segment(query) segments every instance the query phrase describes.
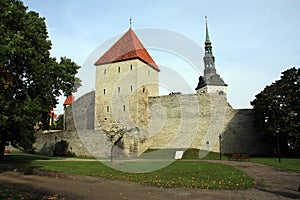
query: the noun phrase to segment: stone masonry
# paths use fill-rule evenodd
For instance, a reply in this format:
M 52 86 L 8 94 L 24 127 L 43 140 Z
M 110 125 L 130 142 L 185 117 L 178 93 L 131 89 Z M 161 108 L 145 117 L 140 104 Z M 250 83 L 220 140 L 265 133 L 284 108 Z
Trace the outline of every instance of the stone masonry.
M 177 149 L 195 148 L 201 150 L 219 152 L 219 135 L 222 134 L 222 153 L 229 153 L 271 154 L 270 149 L 260 142 L 258 133 L 255 129 L 253 122 L 253 111 L 250 109 L 244 109 L 234 110 L 228 103 L 224 95 L 217 94 L 197 93 L 199 94 L 173 95 L 169 95 L 149 98 L 149 126 L 137 126 L 130 129 L 123 129 L 125 133 L 122 139 L 124 153 L 129 156 L 140 154 L 149 148 L 156 149 L 166 148 Z M 77 100 L 75 105 L 69 107 L 67 113 L 76 110 L 76 114 L 66 116 L 68 122 L 66 131 L 51 133 L 38 133 L 35 147 L 38 152 L 51 155 L 55 143 L 61 140 L 66 140 L 69 144 L 70 151 L 80 156 L 109 157 L 112 144 L 102 130 L 93 130 L 87 125 L 92 123 L 95 119 L 93 113 L 89 108 L 94 108 L 93 104 L 94 93 L 91 92 Z M 73 122 L 72 118 L 75 118 L 75 123 Z

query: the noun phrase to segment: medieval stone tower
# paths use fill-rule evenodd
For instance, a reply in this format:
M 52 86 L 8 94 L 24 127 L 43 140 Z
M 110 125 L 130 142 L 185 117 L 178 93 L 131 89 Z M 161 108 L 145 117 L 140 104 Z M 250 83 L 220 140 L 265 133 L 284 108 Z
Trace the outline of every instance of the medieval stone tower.
M 220 76 L 216 71 L 215 64 L 215 57 L 213 56 L 212 49 L 212 44 L 210 40 L 207 21 L 206 22 L 206 29 L 205 50 L 205 55 L 203 59 L 204 61 L 204 76 L 200 76 L 198 85 L 195 90 L 199 93 L 216 93 L 223 94 L 223 93 L 227 94 L 227 84 L 225 84 L 223 80 Z
M 139 126 L 147 126 L 149 122 L 149 115 L 148 96 L 159 96 L 159 68 L 142 44 L 130 26 L 128 31 L 105 53 L 95 62 L 96 70 L 95 110 L 95 129 L 100 128 L 107 131 L 114 129 L 128 129 Z

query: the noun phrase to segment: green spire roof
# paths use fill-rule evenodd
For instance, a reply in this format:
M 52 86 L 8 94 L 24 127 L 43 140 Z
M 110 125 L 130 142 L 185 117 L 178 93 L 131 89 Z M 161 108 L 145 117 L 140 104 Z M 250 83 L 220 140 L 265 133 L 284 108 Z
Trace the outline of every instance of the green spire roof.
M 206 22 L 206 37 L 205 44 L 211 44 L 210 37 L 209 39 L 208 25 L 207 20 L 207 16 L 205 16 Z

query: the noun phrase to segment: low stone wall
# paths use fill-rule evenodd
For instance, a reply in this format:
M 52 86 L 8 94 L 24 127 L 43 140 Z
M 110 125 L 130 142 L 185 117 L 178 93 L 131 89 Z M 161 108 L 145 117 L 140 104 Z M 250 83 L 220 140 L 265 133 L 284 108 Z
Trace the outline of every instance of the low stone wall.
M 40 132 L 36 134 L 36 141 L 34 145 L 35 151 L 42 154 L 50 156 L 54 155 L 53 154 L 54 148 L 56 143 L 63 140 L 67 141 L 69 143 L 69 147 L 68 151 L 75 154 L 79 156 L 83 156 L 90 157 L 91 155 L 80 140 L 79 136 L 76 131 L 49 131 L 47 132 Z

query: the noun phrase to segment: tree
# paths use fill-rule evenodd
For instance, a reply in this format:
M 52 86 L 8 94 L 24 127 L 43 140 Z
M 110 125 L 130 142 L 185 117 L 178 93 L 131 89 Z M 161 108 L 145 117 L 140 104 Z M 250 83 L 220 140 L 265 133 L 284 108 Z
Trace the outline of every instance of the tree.
M 50 56 L 51 44 L 48 35 L 44 18 L 39 17 L 38 13 L 26 10 L 27 9 L 20 0 L 1 0 L 0 3 L 0 159 L 3 159 L 5 145 L 9 142 L 14 146 L 24 150 L 32 150 L 32 145 L 35 140 L 33 128 L 34 124 L 41 121 L 44 127 L 48 129 L 49 112 L 57 105 L 58 101 L 57 97 L 63 94 L 66 96 L 76 89 L 80 84 L 80 80 L 75 77 L 77 71 L 80 67 L 68 58 L 61 58 L 60 63 Z
M 63 130 L 64 128 L 64 114 L 60 114 L 62 115 L 59 115 L 54 127 L 56 130 Z
M 251 103 L 254 107 L 254 111 L 255 121 L 261 133 L 262 137 L 265 141 L 269 141 L 273 146 L 273 147 L 277 147 L 279 141 L 281 152 L 286 153 L 291 149 L 300 150 L 300 69 L 292 68 L 282 72 L 281 79 L 270 85 L 265 87 L 263 91 L 256 95 L 256 97 Z

